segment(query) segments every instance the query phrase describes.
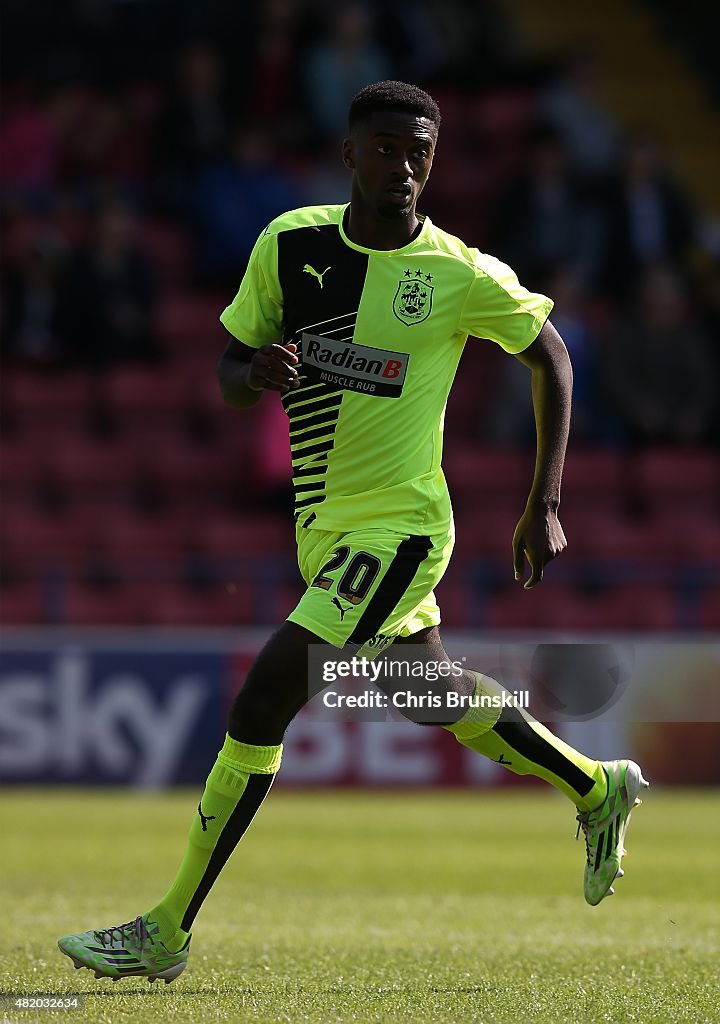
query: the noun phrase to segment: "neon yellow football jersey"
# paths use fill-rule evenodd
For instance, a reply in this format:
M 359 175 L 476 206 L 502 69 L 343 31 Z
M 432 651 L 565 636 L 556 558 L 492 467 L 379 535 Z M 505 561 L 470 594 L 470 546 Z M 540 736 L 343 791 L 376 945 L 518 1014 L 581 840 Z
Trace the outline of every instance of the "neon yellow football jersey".
M 301 387 L 281 397 L 289 418 L 296 514 L 310 528 L 346 532 L 379 525 L 408 534 L 432 534 L 448 528 L 453 513 L 441 465 L 444 410 L 467 335 L 493 340 L 509 353 L 520 353 L 537 337 L 554 304 L 547 297 L 527 291 L 507 265 L 470 247 L 424 218 L 417 238 L 396 250 L 372 250 L 353 243 L 345 234 L 344 217 L 348 205 L 305 207 L 274 219 L 256 243 L 238 293 L 219 318 L 233 336 L 251 348 L 278 341 L 299 345 Z

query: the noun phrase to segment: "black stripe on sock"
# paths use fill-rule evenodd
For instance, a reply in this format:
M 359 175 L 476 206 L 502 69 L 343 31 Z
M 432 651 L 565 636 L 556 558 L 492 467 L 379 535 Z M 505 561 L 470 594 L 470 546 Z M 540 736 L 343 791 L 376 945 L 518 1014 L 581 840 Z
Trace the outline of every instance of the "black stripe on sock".
M 202 878 L 183 917 L 180 927 L 185 932 L 190 931 L 195 918 L 210 889 L 258 810 L 274 779 L 274 774 L 252 774 L 249 778 L 245 789 L 221 832 Z
M 395 608 L 412 581 L 420 565 L 427 555 L 432 546 L 431 538 L 424 536 L 409 536 L 399 544 L 393 560 L 347 642 L 361 645 L 378 633 L 386 620 Z
M 493 729 L 501 738 L 526 759 L 539 765 L 560 778 L 582 796 L 586 796 L 595 784 L 595 779 L 585 773 L 535 731 L 517 708 L 505 707 Z

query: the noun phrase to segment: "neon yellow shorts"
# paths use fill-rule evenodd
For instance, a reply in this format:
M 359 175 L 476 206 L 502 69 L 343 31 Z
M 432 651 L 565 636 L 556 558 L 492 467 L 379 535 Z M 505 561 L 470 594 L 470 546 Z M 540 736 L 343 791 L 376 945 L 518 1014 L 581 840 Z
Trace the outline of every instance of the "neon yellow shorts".
M 337 648 L 350 644 L 370 658 L 386 647 L 398 636 L 409 636 L 421 629 L 441 623 L 440 611 L 433 590 L 445 572 L 455 543 L 453 525 L 442 536 L 410 536 L 382 529 L 368 529 L 345 534 L 304 528 L 299 522 L 296 530 L 299 568 L 309 587 L 288 618 Z

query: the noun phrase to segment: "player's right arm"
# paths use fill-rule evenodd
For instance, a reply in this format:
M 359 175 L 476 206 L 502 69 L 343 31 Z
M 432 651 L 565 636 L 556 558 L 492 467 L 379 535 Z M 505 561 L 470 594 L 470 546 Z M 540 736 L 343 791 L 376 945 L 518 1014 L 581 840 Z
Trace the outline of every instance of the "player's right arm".
M 277 260 L 277 235 L 268 228 L 256 242 L 237 295 L 220 316 L 220 320 L 233 337 L 219 361 L 217 371 L 218 379 L 224 400 L 233 407 L 243 409 L 255 404 L 263 390 L 285 392 L 298 386 L 296 345 L 283 345 L 278 342 L 283 332 L 284 300 L 278 277 Z
M 298 361 L 295 344 L 282 345 L 275 343 L 266 344 L 256 349 L 232 339 L 218 362 L 217 372 L 218 380 L 224 401 L 235 408 L 242 409 L 255 404 L 264 389 L 284 393 L 299 386 L 298 374 L 295 365 Z

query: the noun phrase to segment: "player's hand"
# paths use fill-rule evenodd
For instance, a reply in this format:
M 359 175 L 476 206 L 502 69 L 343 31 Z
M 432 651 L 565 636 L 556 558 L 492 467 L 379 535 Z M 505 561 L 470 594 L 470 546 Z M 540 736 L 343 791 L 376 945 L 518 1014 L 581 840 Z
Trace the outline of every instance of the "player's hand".
M 300 382 L 296 366 L 299 360 L 296 354 L 297 346 L 291 343 L 285 346 L 275 343 L 261 346 L 250 361 L 247 376 L 247 385 L 252 391 L 271 390 L 283 393 L 298 387 Z
M 530 589 L 542 581 L 544 567 L 567 547 L 567 542 L 556 512 L 544 506 L 534 506 L 529 503 L 515 530 L 513 538 L 513 556 L 515 580 L 521 580 L 525 569 L 525 558 L 530 565 L 530 575 L 524 584 L 524 589 Z

